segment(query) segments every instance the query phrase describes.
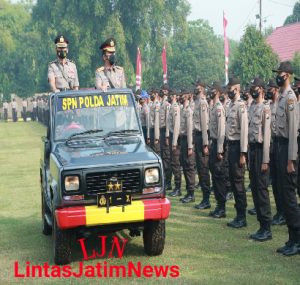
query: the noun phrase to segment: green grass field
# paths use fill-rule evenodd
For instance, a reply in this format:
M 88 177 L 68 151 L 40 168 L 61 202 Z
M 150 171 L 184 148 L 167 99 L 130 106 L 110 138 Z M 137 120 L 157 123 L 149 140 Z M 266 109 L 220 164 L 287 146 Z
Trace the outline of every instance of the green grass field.
M 122 260 L 118 259 L 97 259 L 86 261 L 85 264 L 92 265 L 106 260 L 109 264 L 119 265 L 126 264 L 130 261 L 135 263 L 139 261 L 144 265 L 179 265 L 181 275 L 177 278 L 126 278 L 86 278 L 76 279 L 42 278 L 18 279 L 14 277 L 14 262 L 18 260 L 22 272 L 24 272 L 26 260 L 35 265 L 42 264 L 47 261 L 53 266 L 51 238 L 41 234 L 39 171 L 40 138 L 46 131 L 40 124 L 31 122 L 6 123 L 0 122 L 0 246 L 1 250 L 0 267 L 0 285 L 5 284 L 173 284 L 229 284 L 255 284 L 289 284 L 293 285 L 300 284 L 300 255 L 289 258 L 276 254 L 275 250 L 287 240 L 287 230 L 285 226 L 273 227 L 273 240 L 263 243 L 257 243 L 249 240 L 248 235 L 257 230 L 258 224 L 255 217 L 248 216 L 248 227 L 240 230 L 233 229 L 226 227 L 226 223 L 234 217 L 233 200 L 227 204 L 227 219 L 217 220 L 207 217 L 208 211 L 199 211 L 193 208 L 193 204 L 183 205 L 176 199 L 172 199 L 171 215 L 167 222 L 167 234 L 165 250 L 162 256 L 156 257 L 148 257 L 143 253 L 142 236 L 131 239 L 125 249 L 125 255 Z M 82 257 L 79 245 L 74 244 L 74 260 L 71 265 L 76 269 Z M 253 206 L 251 195 L 248 193 L 248 208 Z M 197 189 L 196 198 L 198 203 L 201 198 L 201 192 Z M 274 209 L 273 196 L 272 198 L 272 209 Z M 214 198 L 211 199 L 214 207 Z

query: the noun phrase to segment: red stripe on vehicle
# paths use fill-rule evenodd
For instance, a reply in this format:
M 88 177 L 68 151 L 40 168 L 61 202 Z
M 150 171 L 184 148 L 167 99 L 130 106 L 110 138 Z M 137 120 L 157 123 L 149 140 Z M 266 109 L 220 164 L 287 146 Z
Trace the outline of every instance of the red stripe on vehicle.
M 70 208 L 58 209 L 55 211 L 57 223 L 59 228 L 63 229 L 72 228 L 86 224 L 86 214 L 85 207 L 68 207 Z
M 170 201 L 166 198 L 162 199 L 145 200 L 143 201 L 145 208 L 144 219 L 147 220 L 155 220 L 166 219 L 169 217 L 170 209 Z

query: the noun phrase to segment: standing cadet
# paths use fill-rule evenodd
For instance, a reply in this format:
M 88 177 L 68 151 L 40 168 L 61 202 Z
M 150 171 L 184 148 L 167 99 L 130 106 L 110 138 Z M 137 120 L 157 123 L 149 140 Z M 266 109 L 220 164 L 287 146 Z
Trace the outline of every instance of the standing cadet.
M 272 71 L 277 72 L 276 82 L 280 88 L 277 111 L 276 112 L 276 140 L 274 141 L 275 147 L 275 156 L 277 168 L 278 186 L 278 190 L 282 195 L 284 212 L 289 234 L 289 241 L 282 247 L 277 249 L 277 252 L 287 256 L 296 255 L 300 250 L 300 210 L 297 204 L 297 199 L 295 191 L 297 186 L 297 150 L 298 152 L 297 142 L 298 120 L 299 120 L 298 113 L 297 99 L 290 85 L 290 79 L 293 72 L 292 66 L 290 62 L 281 62 L 279 68 Z
M 140 114 L 140 118 L 145 142 L 147 142 L 147 139 L 150 138 L 149 119 L 149 108 L 147 102 L 146 102 L 149 96 L 146 91 L 142 90 L 141 95 L 139 102 L 141 106 Z
M 61 36 L 56 37 L 54 41 L 56 45 L 56 49 L 57 59 L 49 63 L 48 70 L 48 81 L 52 92 L 58 92 L 67 90 L 71 89 L 78 90 L 79 84 L 77 69 L 75 63 L 67 59 L 68 51 L 68 46 L 69 42 L 64 36 L 60 35 Z
M 28 108 L 27 100 L 24 98 L 22 101 L 22 113 L 23 121 L 26 122 L 27 120 L 27 106 Z
M 296 77 L 294 77 L 294 84 L 293 89 L 297 98 L 299 117 L 298 134 L 297 140 L 298 144 L 298 156 L 300 153 L 300 79 Z M 300 199 L 300 167 L 298 167 L 297 187 L 298 198 L 299 197 Z M 299 206 L 300 208 L 300 204 L 299 202 Z
M 116 50 L 115 45 L 116 47 L 116 42 L 114 38 L 109 38 L 100 46 L 100 50 L 102 50 L 102 57 L 105 65 L 98 68 L 95 73 L 95 85 L 96 89 L 100 89 L 104 91 L 110 88 L 126 88 L 126 82 L 123 67 L 117 66 L 116 63 L 117 59 L 115 54 Z
M 8 106 L 9 106 L 6 100 L 5 100 L 3 104 L 3 109 L 4 117 L 4 121 L 7 122 L 8 118 Z
M 226 135 L 228 146 L 229 176 L 234 195 L 236 212 L 237 214 L 233 221 L 226 224 L 230 227 L 237 228 L 245 227 L 247 225 L 246 220 L 246 209 L 247 205 L 246 194 L 244 184 L 244 179 L 248 139 L 248 123 L 247 110 L 244 102 L 240 98 L 240 82 L 238 78 L 230 78 L 228 85 L 229 90 L 228 95 L 231 100 L 229 107 L 229 112 L 226 124 Z
M 213 82 L 211 88 L 210 97 L 212 101 L 212 110 L 211 108 L 209 123 L 210 137 L 212 141 L 209 157 L 209 163 L 212 176 L 212 182 L 214 190 L 215 197 L 217 204 L 215 209 L 208 214 L 215 218 L 221 218 L 226 217 L 225 211 L 226 195 L 225 170 L 224 172 L 224 148 L 223 148 L 225 136 L 225 125 L 226 119 L 225 114 L 225 110 L 219 99 L 222 90 L 220 82 Z
M 203 200 L 194 208 L 201 209 L 207 209 L 211 207 L 209 200 L 210 194 L 210 184 L 209 167 L 208 134 L 209 112 L 209 108 L 204 91 L 205 91 L 205 84 L 199 80 L 196 83 L 196 88 L 199 92 L 195 104 L 193 116 L 194 130 L 194 136 L 195 150 L 197 170 L 203 195 Z
M 276 111 L 277 107 L 278 99 L 279 88 L 275 80 L 271 79 L 267 85 L 267 91 L 266 96 L 269 101 L 270 99 L 271 119 L 271 133 L 270 156 L 270 172 L 272 187 L 276 208 L 276 213 L 273 217 L 272 222 L 273 225 L 284 225 L 286 222 L 284 217 L 283 208 L 283 200 L 277 186 L 278 185 L 277 178 L 276 170 L 278 166 L 276 164 L 274 153 L 274 146 L 275 148 L 274 142 L 276 134 Z
M 160 142 L 159 144 L 160 136 L 160 121 L 159 123 L 160 118 L 159 116 L 161 104 L 160 103 L 159 90 L 154 88 L 151 95 L 151 99 L 152 103 L 150 105 L 150 124 L 149 122 L 150 128 L 150 147 L 158 154 L 160 154 Z
M 33 121 L 36 121 L 37 113 L 37 103 L 36 98 L 33 98 L 32 105 L 33 103 L 32 117 Z
M 180 110 L 180 155 L 184 176 L 185 177 L 187 194 L 179 200 L 183 203 L 195 202 L 194 192 L 195 184 L 195 154 L 193 148 L 193 118 L 192 111 L 189 105 L 189 101 L 188 99 L 189 95 L 189 91 L 182 91 L 181 98 L 182 110 Z M 174 141 L 177 141 L 178 137 L 174 136 Z
M 160 91 L 161 103 L 159 115 L 160 119 L 160 152 L 163 163 L 165 176 L 166 188 L 168 190 L 172 190 L 171 184 L 172 174 L 170 162 L 170 149 L 168 144 L 167 143 L 166 131 L 167 119 L 169 115 L 170 108 L 170 104 L 168 101 L 168 94 L 169 92 L 167 83 L 162 86 L 162 88 Z
M 270 129 L 271 125 L 271 110 L 268 101 L 264 101 L 264 85 L 263 80 L 259 78 L 255 78 L 252 82 L 251 95 L 253 99 L 248 111 L 249 115 L 249 130 L 248 134 L 249 148 L 249 171 L 251 186 L 253 200 L 257 215 L 257 219 L 260 224 L 259 230 L 255 233 L 250 235 L 250 238 L 257 241 L 265 241 L 273 238 L 270 227 L 271 225 L 271 211 L 270 200 L 268 191 L 269 169 L 269 162 L 271 131 Z
M 12 108 L 12 114 L 13 122 L 17 122 L 18 118 L 17 117 L 18 108 L 17 103 L 15 100 L 15 98 L 14 98 L 11 104 Z
M 180 145 L 179 141 L 180 127 L 180 113 L 181 111 L 179 103 L 177 101 L 177 96 L 176 91 L 171 91 L 171 105 L 169 114 L 168 119 L 168 123 L 166 129 L 166 135 L 170 149 L 171 154 L 171 163 L 172 171 L 174 175 L 174 179 L 175 189 L 170 194 L 171 197 L 181 196 L 181 180 L 182 178 L 180 164 Z

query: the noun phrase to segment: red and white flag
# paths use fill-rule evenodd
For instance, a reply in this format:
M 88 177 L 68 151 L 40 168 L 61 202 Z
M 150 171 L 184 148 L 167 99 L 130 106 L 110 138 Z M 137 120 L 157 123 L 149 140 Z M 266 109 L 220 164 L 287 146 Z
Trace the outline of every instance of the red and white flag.
M 166 84 L 168 80 L 167 79 L 167 58 L 166 49 L 165 45 L 164 45 L 161 56 L 162 61 L 163 73 L 163 83 Z
M 136 67 L 136 90 L 137 90 L 141 89 L 142 73 L 142 68 L 141 55 L 139 47 L 137 50 Z
M 225 13 L 223 10 L 223 20 L 224 38 L 224 46 L 225 64 L 225 75 L 226 85 L 228 82 L 228 74 L 229 56 L 229 45 L 226 32 L 227 24 L 228 23 L 227 19 L 225 15 Z

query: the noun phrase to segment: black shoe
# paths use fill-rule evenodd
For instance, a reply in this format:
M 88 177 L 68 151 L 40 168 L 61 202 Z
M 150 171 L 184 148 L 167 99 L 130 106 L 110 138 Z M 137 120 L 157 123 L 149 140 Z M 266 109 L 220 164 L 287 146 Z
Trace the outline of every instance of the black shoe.
M 292 256 L 300 253 L 300 243 L 293 242 L 289 245 L 291 246 L 286 246 L 286 247 L 282 252 L 283 255 L 288 256 Z
M 180 198 L 179 202 L 180 201 L 181 202 L 189 196 L 189 193 L 187 193 L 184 197 Z
M 236 228 L 240 228 L 248 226 L 247 225 L 247 223 L 245 218 L 237 218 L 237 216 L 234 220 L 228 223 L 227 224 L 228 227 Z
M 256 215 L 257 213 L 255 208 L 251 208 L 253 209 L 249 209 L 248 212 L 249 215 Z
M 179 197 L 183 194 L 181 194 L 181 190 L 180 189 L 176 189 L 168 195 L 171 197 Z
M 269 229 L 265 229 L 261 228 L 255 233 L 250 235 L 250 238 L 256 241 L 260 241 L 261 242 L 265 241 L 273 239 L 272 238 L 272 234 L 270 230 Z
M 233 198 L 233 193 L 232 192 L 228 192 L 226 195 L 226 200 L 232 200 Z
M 288 240 L 285 244 L 285 245 L 279 248 L 277 248 L 276 252 L 278 253 L 282 253 L 294 243 L 290 240 Z
M 225 218 L 226 216 L 225 210 L 217 208 L 215 210 L 210 212 L 209 215 L 210 216 L 214 218 Z
M 197 205 L 195 205 L 195 208 L 198 209 L 202 210 L 211 208 L 211 204 L 210 204 L 209 200 L 202 200 L 201 203 L 200 203 Z
M 193 194 L 189 194 L 188 196 L 181 200 L 183 201 L 180 202 L 185 203 L 195 202 L 195 198 Z
M 272 221 L 272 225 L 285 225 L 286 223 L 286 219 L 280 214 L 278 214 L 276 218 L 276 215 L 274 216 Z

